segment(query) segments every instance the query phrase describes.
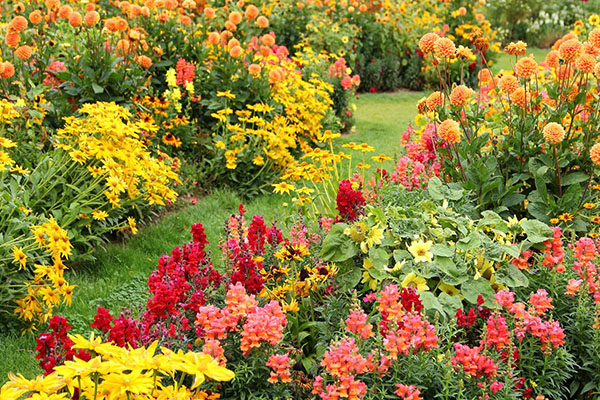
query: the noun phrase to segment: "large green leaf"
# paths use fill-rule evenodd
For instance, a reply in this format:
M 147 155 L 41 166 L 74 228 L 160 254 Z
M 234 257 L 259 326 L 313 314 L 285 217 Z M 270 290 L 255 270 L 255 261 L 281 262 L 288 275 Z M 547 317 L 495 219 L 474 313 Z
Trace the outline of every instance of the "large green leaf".
M 336 277 L 336 281 L 339 286 L 340 290 L 345 291 L 355 288 L 359 283 L 361 279 L 362 275 L 362 269 L 356 266 L 352 260 L 348 260 L 348 261 L 338 264 L 339 269 Z
M 543 242 L 550 239 L 553 235 L 553 231 L 547 225 L 540 221 L 536 220 L 528 220 L 521 223 L 521 226 L 524 230 L 526 234 L 529 241 L 534 244 Z
M 508 265 L 501 268 L 495 274 L 496 278 L 496 282 L 502 284 L 511 288 L 522 287 L 526 287 L 529 283 L 528 279 L 517 267 L 512 264 L 508 264 Z
M 434 255 L 442 257 L 452 257 L 454 254 L 454 250 L 448 246 L 444 244 L 436 244 L 432 246 L 430 250 Z
M 561 179 L 561 184 L 562 186 L 566 186 L 583 182 L 587 180 L 589 176 L 585 173 L 581 172 L 574 172 L 566 175 Z
M 333 262 L 342 262 L 351 258 L 357 254 L 357 249 L 352 240 L 344 234 L 344 230 L 349 226 L 343 223 L 338 223 L 333 226 L 323 241 L 322 248 L 320 254 L 321 257 L 325 260 Z
M 481 294 L 483 298 L 489 305 L 493 304 L 494 300 L 494 296 L 495 292 L 490 285 L 490 283 L 487 279 L 481 278 L 476 280 L 471 280 L 464 282 L 461 286 L 461 292 L 465 299 L 471 303 L 476 305 L 478 296 Z

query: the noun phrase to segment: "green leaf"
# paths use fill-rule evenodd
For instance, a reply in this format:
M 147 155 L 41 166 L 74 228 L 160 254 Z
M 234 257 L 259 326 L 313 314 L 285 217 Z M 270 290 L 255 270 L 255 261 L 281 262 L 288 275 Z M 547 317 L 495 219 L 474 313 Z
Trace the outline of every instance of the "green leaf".
M 436 244 L 431 247 L 430 251 L 436 256 L 447 257 L 453 257 L 454 255 L 454 250 L 451 248 L 443 244 Z
M 548 170 L 548 166 L 543 166 L 539 168 L 538 168 L 535 174 L 535 182 L 536 188 L 538 192 L 542 198 L 544 202 L 546 202 L 548 198 L 548 194 L 546 185 L 544 175 Z
M 516 193 L 507 197 L 503 200 L 502 205 L 509 207 L 515 206 L 521 203 L 525 200 L 526 196 L 522 194 Z
M 561 180 L 561 184 L 562 186 L 566 186 L 583 182 L 587 180 L 589 176 L 585 173 L 581 172 L 574 172 L 564 176 Z
M 428 190 L 429 194 L 433 200 L 440 201 L 444 200 L 445 198 L 443 192 L 443 186 L 442 182 L 439 178 L 435 177 L 434 177 L 430 179 L 428 186 Z
M 384 270 L 388 265 L 389 254 L 385 250 L 381 248 L 372 247 L 369 251 L 369 257 L 374 267 L 379 270 Z
M 412 259 L 412 257 L 408 251 L 406 250 L 394 250 L 393 253 L 394 260 L 397 262 L 402 262 L 403 260 Z
M 97 84 L 98 83 L 94 83 L 96 82 L 92 83 L 92 88 L 95 94 L 99 94 L 103 92 L 104 92 L 104 88 Z
M 438 301 L 441 305 L 448 316 L 451 317 L 455 315 L 458 309 L 462 307 L 462 302 L 458 296 L 452 296 L 442 291 L 438 297 Z
M 419 297 L 426 311 L 437 311 L 443 314 L 444 312 L 443 308 L 438 299 L 434 294 L 428 291 L 418 291 Z
M 517 267 L 512 264 L 508 264 L 508 265 L 501 268 L 495 273 L 496 278 L 496 282 L 507 286 L 511 288 L 522 287 L 527 287 L 529 283 L 528 279 Z
M 478 247 L 481 243 L 481 241 L 477 236 L 475 233 L 471 232 L 468 236 L 464 237 L 457 242 L 456 245 L 457 248 L 464 251 L 468 251 Z
M 355 266 L 353 260 L 349 260 L 343 263 L 338 264 L 339 270 L 336 276 L 336 283 L 340 286 L 340 290 L 345 291 L 352 289 L 358 285 L 361 279 L 362 275 L 362 269 Z
M 533 202 L 529 204 L 527 208 L 527 212 L 532 216 L 538 220 L 543 221 L 547 221 L 548 219 L 546 208 L 543 203 L 539 202 Z M 535 193 L 536 192 L 532 192 L 531 194 Z
M 521 223 L 521 226 L 524 230 L 526 234 L 529 241 L 534 244 L 543 242 L 550 239 L 553 235 L 553 231 L 545 224 L 537 220 L 528 220 Z
M 441 280 L 448 284 L 453 285 L 458 285 L 464 282 L 470 278 L 467 274 L 467 270 L 466 265 L 462 264 L 458 267 L 455 263 L 451 258 L 446 257 L 442 257 L 436 256 L 434 261 L 434 265 L 439 271 L 443 273 Z
M 478 296 L 481 294 L 483 298 L 489 305 L 493 304 L 494 300 L 494 296 L 495 292 L 490 285 L 490 283 L 487 279 L 481 278 L 477 280 L 471 280 L 464 282 L 461 286 L 461 292 L 465 299 L 471 303 L 476 305 Z
M 302 364 L 304 368 L 307 372 L 311 371 L 311 368 L 317 363 L 313 360 L 315 359 L 311 356 L 307 357 L 302 357 Z
M 357 248 L 349 237 L 344 234 L 344 230 L 349 226 L 346 224 L 340 223 L 333 226 L 323 241 L 322 248 L 320 254 L 321 257 L 325 260 L 333 262 L 342 262 L 351 258 L 357 254 Z

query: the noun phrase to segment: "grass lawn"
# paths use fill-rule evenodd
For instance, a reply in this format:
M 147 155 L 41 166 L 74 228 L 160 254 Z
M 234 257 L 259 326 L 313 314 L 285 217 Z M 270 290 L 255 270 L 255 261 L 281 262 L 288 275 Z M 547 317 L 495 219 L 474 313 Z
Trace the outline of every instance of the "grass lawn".
M 424 96 L 423 92 L 415 92 L 401 91 L 394 93 L 380 93 L 376 94 L 366 93 L 360 95 L 356 101 L 357 109 L 356 114 L 356 133 L 346 135 L 339 139 L 339 143 L 356 142 L 365 142 L 375 147 L 377 154 L 384 153 L 392 157 L 397 156 L 402 152 L 401 136 L 409 123 L 413 122 L 417 113 L 415 105 L 420 98 Z
M 237 211 L 240 200 L 235 194 L 227 191 L 216 191 L 208 196 L 198 200 L 197 204 L 187 206 L 164 216 L 158 221 L 141 228 L 139 234 L 124 242 L 110 244 L 104 249 L 98 249 L 95 262 L 68 273 L 68 280 L 77 286 L 71 307 L 62 307 L 54 313 L 65 315 L 76 331 L 83 332 L 89 327 L 98 306 L 104 306 L 116 314 L 124 307 L 129 307 L 144 303 L 147 295 L 145 291 L 147 278 L 154 269 L 161 254 L 168 253 L 174 247 L 190 240 L 189 230 L 193 223 L 200 222 L 204 225 L 213 255 L 219 255 L 218 242 L 223 230 L 225 220 L 230 213 Z M 401 152 L 400 139 L 403 131 L 416 114 L 415 103 L 423 94 L 419 92 L 399 92 L 387 94 L 363 94 L 357 101 L 357 132 L 340 138 L 341 142 L 367 142 L 376 148 L 377 154 L 384 152 L 391 156 L 397 155 Z M 22 336 L 18 333 L 1 333 L 0 338 L 0 385 L 4 384 L 9 371 L 17 371 L 30 378 L 40 373 L 34 351 L 35 339 L 32 335 Z M 268 194 L 245 203 L 249 215 L 259 214 L 264 216 L 266 221 L 294 218 L 290 214 L 292 210 L 281 208 L 281 198 L 275 194 Z M 219 263 L 220 259 L 216 256 L 212 262 Z

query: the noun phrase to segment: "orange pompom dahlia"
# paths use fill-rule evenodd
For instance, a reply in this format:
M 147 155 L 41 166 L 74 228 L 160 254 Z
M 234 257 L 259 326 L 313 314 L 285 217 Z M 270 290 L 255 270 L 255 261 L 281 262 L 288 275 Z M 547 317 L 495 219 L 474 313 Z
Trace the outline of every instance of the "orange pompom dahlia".
M 264 16 L 259 16 L 256 21 L 256 25 L 263 29 L 268 27 L 269 25 L 269 20 Z
M 526 108 L 531 98 L 529 91 L 526 92 L 524 88 L 522 87 L 518 87 L 510 96 L 510 98 L 513 103 L 522 108 Z
M 87 13 L 84 18 L 84 22 L 87 26 L 91 27 L 96 25 L 99 21 L 100 17 L 99 13 L 93 10 Z
M 600 28 L 595 28 L 589 33 L 588 38 L 588 40 L 591 45 L 597 48 L 600 48 Z
M 17 32 L 21 32 L 27 28 L 28 24 L 28 22 L 26 18 L 22 16 L 17 16 L 13 18 L 13 20 L 8 24 L 9 30 L 13 30 Z
M 27 59 L 31 57 L 32 53 L 32 48 L 27 45 L 26 45 L 18 47 L 15 51 L 15 54 L 18 58 L 23 59 Z
M 82 25 L 83 23 L 83 19 L 80 13 L 76 11 L 75 11 L 73 12 L 72 12 L 68 20 L 70 25 L 74 27 L 78 27 Z
M 473 90 L 464 85 L 459 85 L 453 89 L 449 97 L 450 99 L 450 103 L 455 107 L 464 107 L 467 103 L 470 97 L 474 94 Z
M 455 45 L 453 41 L 447 38 L 441 38 L 436 40 L 434 44 L 434 53 L 437 57 L 442 58 L 455 58 L 456 49 Z
M 481 83 L 486 83 L 492 80 L 493 79 L 493 75 L 490 70 L 486 68 L 482 68 L 478 73 L 478 79 L 480 82 Z
M 565 136 L 565 132 L 563 126 L 555 122 L 551 122 L 546 124 L 543 130 L 543 135 L 546 141 L 552 144 L 557 144 L 563 141 Z
M 262 69 L 260 66 L 261 65 L 255 64 L 254 63 L 249 65 L 248 70 L 251 75 L 255 76 L 259 74 L 261 74 L 260 73 Z
M 600 143 L 596 143 L 590 150 L 590 157 L 595 165 L 600 165 Z
M 503 75 L 500 79 L 498 83 L 499 88 L 505 93 L 510 95 L 511 94 L 516 90 L 519 88 L 519 84 L 518 80 L 515 76 L 511 74 L 506 74 L 508 75 Z
M 442 92 L 438 91 L 436 91 L 429 95 L 426 101 L 427 107 L 430 111 L 433 111 L 440 107 L 444 106 L 444 96 Z
M 576 60 L 575 65 L 575 67 L 583 73 L 589 73 L 593 72 L 596 65 L 597 64 L 595 56 L 594 56 L 590 54 L 583 54 Z
M 68 19 L 72 13 L 73 11 L 72 7 L 71 7 L 68 5 L 64 5 L 59 8 L 58 15 L 59 18 Z
M 451 143 L 460 143 L 460 127 L 459 123 L 451 119 L 447 119 L 441 123 L 438 127 L 438 135 L 444 140 Z
M 537 71 L 538 65 L 534 59 L 530 57 L 525 57 L 520 59 L 517 63 L 515 67 L 515 72 L 517 76 L 527 79 L 534 75 Z
M 581 52 L 582 48 L 582 44 L 576 39 L 569 39 L 562 43 L 559 48 L 559 54 L 561 58 L 567 62 L 571 62 L 578 58 Z
M 252 4 L 248 6 L 245 11 L 245 16 L 249 19 L 253 19 L 257 17 L 259 13 L 259 9 L 254 5 L 252 5 Z
M 10 30 L 6 33 L 5 37 L 5 41 L 6 45 L 12 48 L 16 48 L 20 42 L 20 37 L 19 33 L 15 31 Z
M 242 16 L 240 12 L 236 11 L 233 11 L 229 16 L 229 22 L 230 20 L 233 24 L 238 25 L 240 24 L 242 20 Z
M 262 43 L 265 45 L 270 47 L 274 45 L 275 43 L 275 39 L 272 34 L 267 34 L 262 37 Z
M 238 45 L 236 45 L 229 50 L 229 53 L 232 57 L 237 58 L 241 56 L 243 52 L 242 48 Z
M 12 63 L 8 62 L 4 62 L 3 65 L 2 73 L 2 77 L 7 79 L 12 77 L 15 73 L 15 69 Z
M 420 39 L 419 43 L 419 47 L 423 53 L 429 53 L 433 51 L 435 42 L 441 37 L 435 33 L 427 33 Z
M 41 23 L 42 21 L 42 15 L 40 10 L 35 10 L 29 14 L 29 19 L 32 24 L 36 25 Z
M 554 50 L 551 50 L 546 56 L 544 61 L 545 65 L 551 68 L 557 68 L 559 65 L 559 59 L 560 59 L 558 51 Z

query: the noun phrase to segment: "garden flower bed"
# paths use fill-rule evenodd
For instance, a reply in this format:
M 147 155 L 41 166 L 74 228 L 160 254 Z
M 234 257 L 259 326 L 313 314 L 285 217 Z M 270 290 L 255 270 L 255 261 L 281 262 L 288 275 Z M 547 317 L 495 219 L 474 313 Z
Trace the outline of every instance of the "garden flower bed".
M 600 30 L 594 14 L 582 20 L 586 7 L 572 17 L 580 19 L 537 60 L 522 41 L 505 42 L 486 17 L 495 9 L 480 1 L 467 6 L 458 1 L 218 1 L 174 0 L 66 2 L 47 0 L 1 3 L 0 116 L 0 322 L 2 341 L 19 331 L 30 344 L 30 365 L 0 365 L 12 371 L 0 381 L 0 399 L 394 399 L 582 399 L 600 396 L 600 251 L 599 180 Z M 413 121 L 374 138 L 377 114 L 358 120 L 357 93 L 403 88 L 429 90 L 414 106 Z M 83 271 L 94 273 L 110 241 L 124 243 L 120 253 L 143 259 L 133 278 L 124 272 L 106 277 L 109 286 L 123 279 L 104 299 L 91 297 Z M 146 255 L 129 239 L 163 217 L 170 232 L 154 233 Z M 106 275 L 130 267 L 116 256 L 101 269 Z M 249 213 L 258 197 L 265 213 Z M 501 54 L 504 69 L 494 66 Z

